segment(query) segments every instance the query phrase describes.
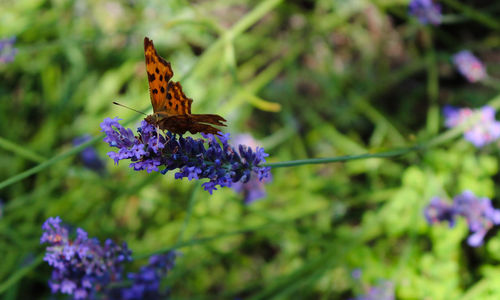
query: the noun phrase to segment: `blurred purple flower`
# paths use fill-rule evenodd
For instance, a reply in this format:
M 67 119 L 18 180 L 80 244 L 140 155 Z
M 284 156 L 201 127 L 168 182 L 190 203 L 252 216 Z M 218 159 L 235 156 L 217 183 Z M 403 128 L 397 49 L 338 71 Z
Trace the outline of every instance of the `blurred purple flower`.
M 124 263 L 132 261 L 131 252 L 125 243 L 121 246 L 116 245 L 112 240 L 107 239 L 102 247 L 96 238 L 90 239 L 85 231 L 79 228 L 76 231 L 76 237 L 73 241 L 69 237 L 69 232 L 67 228 L 61 225 L 61 219 L 57 217 L 48 219 L 42 226 L 43 232 L 40 243 L 48 243 L 44 260 L 54 268 L 49 283 L 52 293 L 61 293 L 73 295 L 73 299 L 92 299 L 99 298 L 111 300 L 116 299 L 125 299 L 129 300 L 142 299 L 165 299 L 168 291 L 160 289 L 160 281 L 173 266 L 176 255 L 173 251 L 163 255 L 156 255 L 151 257 L 148 265 L 141 268 L 138 273 L 129 273 L 123 277 Z
M 211 134 L 203 135 L 204 139 L 198 139 L 178 137 L 168 132 L 164 135 L 157 135 L 156 128 L 143 120 L 138 131 L 139 135 L 135 137 L 130 129 L 126 129 L 118 123 L 118 118 L 113 119 L 107 118 L 101 124 L 102 131 L 107 135 L 104 139 L 110 146 L 119 148 L 119 152 L 109 152 L 108 154 L 117 164 L 120 160 L 129 159 L 133 162 L 129 165 L 136 170 L 145 170 L 149 173 L 155 171 L 164 174 L 171 170 L 180 169 L 175 175 L 176 180 L 186 177 L 190 180 L 207 178 L 211 181 L 203 183 L 203 188 L 211 193 L 218 187 L 228 187 L 237 182 L 247 182 L 256 176 L 262 181 L 270 175 L 270 168 L 258 166 L 268 157 L 263 148 L 256 147 L 255 151 L 243 145 L 238 145 L 237 150 L 228 144 L 229 134 L 215 136 Z
M 351 277 L 354 279 L 359 280 L 361 278 L 362 274 L 362 270 L 360 268 L 356 268 L 351 271 Z
M 14 60 L 15 56 L 16 55 L 18 50 L 14 46 L 15 40 L 16 42 L 16 37 L 9 37 L 11 38 L 0 39 L 0 63 L 8 63 Z
M 455 216 L 459 215 L 465 218 L 472 234 L 468 237 L 467 241 L 470 246 L 475 247 L 482 245 L 484 236 L 495 225 L 500 224 L 500 210 L 493 207 L 490 199 L 484 197 L 480 198 L 476 196 L 470 191 L 464 191 L 463 193 L 454 197 L 453 204 L 448 204 L 437 197 L 433 198 L 428 206 L 425 208 L 424 213 L 429 224 L 432 224 L 446 220 L 450 222 L 450 228 L 454 223 Z
M 257 174 L 254 173 L 251 179 L 245 183 L 243 182 L 239 182 L 233 183 L 232 188 L 238 193 L 243 194 L 244 198 L 244 203 L 249 204 L 257 200 L 266 196 L 265 184 L 272 180 L 271 174 L 262 180 L 257 179 Z M 252 136 L 248 134 L 242 134 L 240 135 L 236 135 L 233 141 L 233 145 L 246 145 L 246 147 L 253 148 L 257 149 L 259 147 L 258 143 L 254 140 Z
M 487 75 L 485 67 L 482 62 L 469 51 L 467 50 L 462 50 L 454 55 L 452 59 L 453 63 L 461 74 L 471 83 L 479 81 L 485 79 Z
M 431 0 L 412 0 L 409 5 L 409 14 L 417 18 L 421 24 L 425 24 L 440 25 L 442 18 L 441 12 L 441 8 L 439 4 L 435 3 Z
M 41 243 L 48 243 L 44 259 L 48 264 L 54 268 L 49 285 L 53 293 L 61 292 L 66 294 L 73 295 L 74 299 L 86 299 L 92 297 L 99 290 L 101 290 L 112 281 L 120 281 L 123 268 L 123 263 L 131 260 L 130 253 L 126 244 L 119 246 L 108 239 L 102 247 L 97 239 L 89 239 L 87 233 L 83 230 L 79 228 L 76 230 L 77 234 L 76 239 L 72 240 L 69 237 L 67 228 L 61 226 L 61 219 L 58 217 L 54 218 L 50 218 L 43 224 L 42 228 L 44 232 L 41 238 Z
M 116 299 L 131 300 L 149 299 L 153 300 L 160 299 L 166 299 L 168 296 L 168 289 L 160 289 L 160 282 L 174 266 L 176 256 L 176 252 L 171 252 L 161 255 L 154 255 L 150 257 L 148 265 L 141 267 L 138 273 L 128 273 L 127 277 L 132 283 L 132 287 L 122 288 L 119 294 L 122 294 Z
M 80 157 L 83 163 L 86 167 L 99 173 L 105 172 L 105 163 L 100 157 L 95 148 L 91 146 L 89 146 L 80 152 Z M 77 146 L 86 142 L 91 139 L 91 135 L 84 135 L 73 139 L 73 146 Z
M 470 125 L 466 130 L 464 134 L 464 138 L 479 148 L 484 146 L 500 138 L 500 122 L 495 120 L 495 109 L 489 106 L 485 106 L 479 109 L 480 117 L 475 123 Z M 468 108 L 458 108 L 450 106 L 444 106 L 443 112 L 445 119 L 445 127 L 451 128 L 460 125 L 468 120 L 476 112 Z
M 454 209 L 458 215 L 465 217 L 468 223 L 470 231 L 473 233 L 468 239 L 468 245 L 475 247 L 479 246 L 483 243 L 483 239 L 488 230 L 494 226 L 500 224 L 500 210 L 494 208 L 491 203 L 491 200 L 485 197 L 480 198 L 476 196 L 470 191 L 465 191 L 461 194 L 456 196 L 453 203 Z
M 431 199 L 429 204 L 425 207 L 424 212 L 426 219 L 429 224 L 433 224 L 445 221 L 449 221 L 449 226 L 452 227 L 455 225 L 455 212 L 452 205 L 444 201 L 440 197 L 435 197 Z
M 359 296 L 354 299 L 359 300 L 394 300 L 395 298 L 394 284 L 390 281 L 385 280 L 380 282 L 377 286 L 374 286 L 370 287 L 366 295 Z

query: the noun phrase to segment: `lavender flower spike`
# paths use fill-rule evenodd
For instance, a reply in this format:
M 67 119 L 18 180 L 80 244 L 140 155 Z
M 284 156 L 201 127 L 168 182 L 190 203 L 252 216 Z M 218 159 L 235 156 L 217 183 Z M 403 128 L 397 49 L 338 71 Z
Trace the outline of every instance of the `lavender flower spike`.
M 464 191 L 462 194 L 455 196 L 453 204 L 448 204 L 437 197 L 433 198 L 424 211 L 427 221 L 431 224 L 448 220 L 451 228 L 453 226 L 455 217 L 460 216 L 464 217 L 468 223 L 471 234 L 466 241 L 470 246 L 475 247 L 482 245 L 484 237 L 493 226 L 500 224 L 500 210 L 493 207 L 490 199 L 484 197 L 480 198 L 476 196 L 470 191 Z
M 473 234 L 468 239 L 468 245 L 475 247 L 482 245 L 484 237 L 491 227 L 500 224 L 500 210 L 493 207 L 491 203 L 491 200 L 485 197 L 480 198 L 476 196 L 470 191 L 464 191 L 462 194 L 458 195 L 454 198 L 454 208 L 458 214 L 466 218 L 470 230 Z
M 123 274 L 124 264 L 132 260 L 130 251 L 125 243 L 120 247 L 108 238 L 102 247 L 97 239 L 89 239 L 87 233 L 78 227 L 75 240 L 69 239 L 69 230 L 61 225 L 61 219 L 57 217 L 48 219 L 42 226 L 43 232 L 40 243 L 48 243 L 44 259 L 53 268 L 52 277 L 48 283 L 53 293 L 62 293 L 72 295 L 75 300 L 84 299 L 130 300 L 149 299 L 166 299 L 169 290 L 160 288 L 160 282 L 174 266 L 174 262 L 177 255 L 174 251 L 164 254 L 151 256 L 148 265 L 144 266 L 136 273 Z
M 472 83 L 483 80 L 487 77 L 487 73 L 484 64 L 468 50 L 462 50 L 454 55 L 452 59 L 453 63 L 458 70 L 460 74 L 462 74 L 468 81 Z
M 186 177 L 190 180 L 206 178 L 210 181 L 203 184 L 204 189 L 211 193 L 218 187 L 228 187 L 237 182 L 248 182 L 253 176 L 257 176 L 262 181 L 270 175 L 270 168 L 260 166 L 268 155 L 259 146 L 254 150 L 241 144 L 236 149 L 228 144 L 229 134 L 216 136 L 211 134 L 203 135 L 204 139 L 182 138 L 168 132 L 164 135 L 157 133 L 156 128 L 143 120 L 138 130 L 138 136 L 134 136 L 130 129 L 125 129 L 119 122 L 118 118 L 113 119 L 107 118 L 101 124 L 102 131 L 107 135 L 103 140 L 113 147 L 119 148 L 118 152 L 109 152 L 108 154 L 117 164 L 122 159 L 131 159 L 130 167 L 137 171 L 145 170 L 149 173 L 155 171 L 164 174 L 171 170 L 179 169 L 175 176 L 176 180 Z
M 110 240 L 106 241 L 102 247 L 97 239 L 89 239 L 87 233 L 78 227 L 76 239 L 70 241 L 67 229 L 61 225 L 61 219 L 58 217 L 55 218 L 50 218 L 43 224 L 42 228 L 44 232 L 41 238 L 41 243 L 49 243 L 44 259 L 48 264 L 54 268 L 52 274 L 49 284 L 53 293 L 59 292 L 72 295 L 74 299 L 86 299 L 91 298 L 100 290 L 111 282 L 111 280 L 120 280 L 124 262 L 131 260 L 130 253 L 125 242 L 121 247 Z
M 412 0 L 409 5 L 409 14 L 413 16 L 417 17 L 420 23 L 425 24 L 439 25 L 442 21 L 441 8 L 438 4 L 435 3 L 431 0 Z

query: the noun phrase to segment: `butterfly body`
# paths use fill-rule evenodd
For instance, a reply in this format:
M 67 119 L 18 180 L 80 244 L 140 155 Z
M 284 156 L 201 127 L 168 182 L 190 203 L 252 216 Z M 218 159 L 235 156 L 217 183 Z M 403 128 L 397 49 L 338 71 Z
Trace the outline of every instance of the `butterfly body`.
M 167 130 L 173 133 L 183 134 L 188 131 L 193 134 L 200 132 L 216 134 L 220 130 L 210 125 L 224 126 L 225 119 L 218 115 L 212 114 L 191 114 L 191 105 L 193 100 L 185 96 L 179 82 L 174 82 L 170 80 L 173 76 L 173 72 L 171 68 L 170 63 L 157 54 L 152 41 L 145 36 L 144 43 L 146 68 L 149 86 L 151 102 L 153 107 L 153 114 L 149 115 L 145 118 L 147 122 L 163 130 Z

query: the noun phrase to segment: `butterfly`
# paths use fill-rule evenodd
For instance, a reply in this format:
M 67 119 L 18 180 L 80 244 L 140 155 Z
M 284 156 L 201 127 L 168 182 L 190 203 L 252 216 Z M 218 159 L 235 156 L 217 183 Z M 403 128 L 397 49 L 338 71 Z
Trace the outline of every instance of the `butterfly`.
M 193 134 L 198 133 L 217 134 L 220 130 L 210 125 L 222 126 L 226 126 L 223 122 L 227 121 L 217 114 L 192 114 L 191 109 L 192 99 L 186 97 L 179 82 L 171 81 L 173 73 L 170 63 L 160 56 L 158 54 L 154 46 L 153 41 L 146 37 L 144 37 L 144 45 L 145 57 L 150 96 L 153 109 L 153 114 L 148 115 L 144 120 L 162 130 L 167 130 L 173 133 L 183 134 L 187 131 Z

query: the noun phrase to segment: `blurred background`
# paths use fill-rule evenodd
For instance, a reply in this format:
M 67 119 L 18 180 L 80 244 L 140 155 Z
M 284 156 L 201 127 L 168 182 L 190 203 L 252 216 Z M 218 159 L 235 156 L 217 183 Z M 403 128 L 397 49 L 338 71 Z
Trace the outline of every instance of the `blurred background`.
M 131 268 L 140 266 L 147 255 L 175 248 L 181 255 L 164 282 L 171 289 L 171 299 L 349 299 L 383 290 L 389 299 L 498 299 L 500 292 L 500 238 L 493 227 L 481 247 L 474 248 L 465 243 L 470 230 L 462 218 L 452 229 L 445 223 L 429 227 L 422 211 L 434 195 L 449 199 L 465 190 L 493 199 L 493 206 L 500 207 L 496 197 L 498 189 L 498 142 L 478 149 L 458 135 L 449 138 L 442 114 L 444 105 L 477 108 L 487 104 L 500 94 L 500 21 L 500 3 L 493 1 L 440 1 L 443 17 L 441 25 L 425 24 L 408 14 L 408 0 L 190 1 L 4 0 L 0 1 L 0 195 L 0 296 L 5 299 L 64 299 L 62 295 L 51 295 L 47 282 L 52 270 L 42 259 L 45 248 L 40 244 L 41 224 L 49 217 L 60 216 L 69 226 L 84 228 L 90 236 L 128 243 L 136 258 Z M 337 163 L 272 169 L 273 178 L 255 198 L 249 190 L 222 188 L 211 195 L 200 188 L 201 181 L 175 180 L 173 174 L 135 172 L 123 161 L 117 167 L 105 153 L 114 150 L 102 141 L 99 124 L 107 117 L 119 117 L 134 129 L 143 116 L 111 104 L 114 100 L 150 114 L 151 110 L 143 51 L 143 37 L 152 38 L 159 54 L 172 64 L 175 80 L 181 82 L 186 95 L 194 100 L 192 110 L 196 113 L 217 113 L 228 119 L 226 131 L 234 137 L 246 133 L 240 143 L 264 146 L 270 162 L 368 153 L 407 147 L 438 137 L 445 139 L 439 146 L 392 159 L 369 159 Z M 471 50 L 485 65 L 490 78 L 477 83 L 469 83 L 454 67 L 451 56 L 463 49 Z M 93 138 L 95 142 L 86 150 L 71 151 L 78 145 Z

